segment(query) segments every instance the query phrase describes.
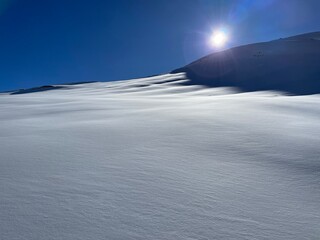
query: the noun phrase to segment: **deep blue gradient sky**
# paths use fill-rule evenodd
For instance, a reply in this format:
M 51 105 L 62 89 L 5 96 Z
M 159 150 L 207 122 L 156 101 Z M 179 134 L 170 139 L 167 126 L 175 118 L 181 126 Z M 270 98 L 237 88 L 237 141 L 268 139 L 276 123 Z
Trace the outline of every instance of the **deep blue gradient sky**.
M 222 25 L 228 27 L 232 37 L 228 47 L 243 44 L 274 39 L 302 33 L 320 30 L 320 0 L 314 0 L 162 0 L 4 0 L 0 0 L 0 91 L 45 85 L 79 81 L 104 81 L 126 79 L 162 73 L 170 71 L 186 64 L 213 51 L 207 44 L 209 34 L 217 27 Z

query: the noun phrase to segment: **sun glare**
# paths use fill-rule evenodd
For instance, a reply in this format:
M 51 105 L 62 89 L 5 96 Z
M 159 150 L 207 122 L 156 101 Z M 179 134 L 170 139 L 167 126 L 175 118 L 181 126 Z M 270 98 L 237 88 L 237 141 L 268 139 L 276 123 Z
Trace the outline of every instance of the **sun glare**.
M 211 35 L 210 39 L 210 43 L 213 47 L 217 47 L 219 48 L 224 46 L 228 40 L 228 38 L 227 34 L 223 31 L 219 30 L 221 31 L 216 31 Z

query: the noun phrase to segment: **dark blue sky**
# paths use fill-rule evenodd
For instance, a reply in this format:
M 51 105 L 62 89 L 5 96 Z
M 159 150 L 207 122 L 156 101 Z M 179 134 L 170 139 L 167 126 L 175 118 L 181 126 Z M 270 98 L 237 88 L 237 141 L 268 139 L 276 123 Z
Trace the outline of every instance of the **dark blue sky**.
M 82 81 L 104 81 L 126 79 L 162 73 L 167 72 L 188 63 L 213 51 L 207 44 L 209 34 L 217 27 L 222 25 L 229 28 L 231 35 L 230 46 L 274 39 L 306 32 L 320 31 L 320 0 L 181 0 L 22 0 L 0 0 L 0 78 L 1 82 L 0 90 L 6 90 L 31 87 L 49 84 Z

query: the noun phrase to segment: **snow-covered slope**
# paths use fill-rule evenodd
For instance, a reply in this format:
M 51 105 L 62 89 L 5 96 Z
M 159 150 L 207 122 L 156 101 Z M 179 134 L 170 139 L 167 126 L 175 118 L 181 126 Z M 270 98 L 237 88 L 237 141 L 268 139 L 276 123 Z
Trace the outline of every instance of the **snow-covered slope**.
M 319 96 L 283 96 L 273 92 L 233 94 L 232 90 L 180 85 L 186 80 L 183 74 L 173 74 L 144 79 L 110 83 L 96 83 L 60 86 L 51 90 L 47 88 L 31 93 L 0 96 L 0 225 L 1 239 L 198 239 L 318 239 L 320 235 L 320 120 Z
M 173 73 L 182 72 L 186 72 L 191 81 L 187 84 L 201 84 L 214 87 L 225 86 L 235 87 L 243 91 L 279 90 L 294 94 L 313 94 L 320 93 L 320 32 L 315 32 L 277 40 L 273 41 L 242 46 L 211 54 L 182 68 L 173 71 Z
M 273 91 L 237 93 L 231 88 L 208 88 L 193 79 L 187 79 L 183 72 L 127 81 L 48 86 L 0 94 L 0 240 L 35 239 L 57 239 L 61 240 L 78 239 L 231 239 L 239 240 L 248 239 L 320 239 L 320 114 L 319 95 L 289 96 Z M 266 45 L 262 44 L 267 52 L 272 50 Z M 275 49 L 283 42 L 275 42 Z M 247 68 L 241 72 L 251 74 Z

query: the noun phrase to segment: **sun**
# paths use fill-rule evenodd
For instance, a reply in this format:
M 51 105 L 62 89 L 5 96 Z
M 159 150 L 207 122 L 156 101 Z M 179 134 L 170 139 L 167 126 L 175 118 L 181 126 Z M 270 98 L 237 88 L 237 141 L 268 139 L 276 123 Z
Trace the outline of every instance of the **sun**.
M 222 47 L 226 44 L 228 40 L 228 35 L 223 31 L 219 30 L 214 32 L 213 33 L 210 38 L 210 43 L 213 47 L 217 47 L 218 48 Z

